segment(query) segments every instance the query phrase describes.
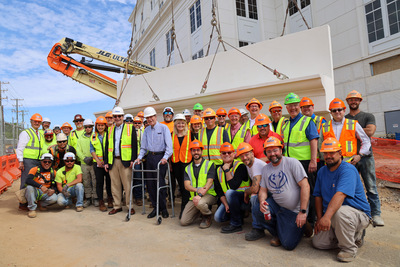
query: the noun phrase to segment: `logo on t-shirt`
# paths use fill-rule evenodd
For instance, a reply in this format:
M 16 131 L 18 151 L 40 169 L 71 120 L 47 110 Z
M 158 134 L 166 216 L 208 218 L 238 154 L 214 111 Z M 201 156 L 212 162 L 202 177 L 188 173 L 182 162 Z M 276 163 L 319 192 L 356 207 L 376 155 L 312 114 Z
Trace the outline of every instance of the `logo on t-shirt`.
M 268 178 L 268 186 L 274 190 L 270 190 L 274 193 L 280 193 L 283 191 L 282 188 L 288 181 L 286 174 L 282 171 L 281 170 L 278 174 L 272 173 Z

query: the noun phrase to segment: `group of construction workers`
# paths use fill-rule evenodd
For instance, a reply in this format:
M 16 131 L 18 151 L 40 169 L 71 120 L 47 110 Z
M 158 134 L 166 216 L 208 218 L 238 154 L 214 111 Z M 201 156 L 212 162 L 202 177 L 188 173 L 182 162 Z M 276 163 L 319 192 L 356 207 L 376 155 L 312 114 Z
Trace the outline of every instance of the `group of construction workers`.
M 124 204 L 130 215 L 136 214 L 131 201 L 138 206 L 144 205 L 142 189 L 144 185 L 153 209 L 147 217 L 152 218 L 159 214 L 164 218 L 169 218 L 165 176 L 170 168 L 172 195 L 168 197 L 174 201 L 177 181 L 181 203 L 179 220 L 182 227 L 191 224 L 200 218 L 200 228 L 205 229 L 211 226 L 213 219 L 219 223 L 227 222 L 221 228 L 221 233 L 227 234 L 241 231 L 245 218 L 251 214 L 252 220 L 252 230 L 244 235 L 246 240 L 253 241 L 265 236 L 265 228 L 271 235 L 270 245 L 293 250 L 304 236 L 313 238 L 313 247 L 320 249 L 340 248 L 337 259 L 346 263 L 356 258 L 357 249 L 363 245 L 366 227 L 371 223 L 375 226 L 384 226 L 376 184 L 375 168 L 370 139 L 376 129 L 374 115 L 360 110 L 361 94 L 353 90 L 345 97 L 350 111 L 346 114 L 345 102 L 335 97 L 328 106 L 332 120 L 314 114 L 314 102 L 308 97 L 300 98 L 296 93 L 289 93 L 284 100 L 289 117 L 282 116 L 283 106 L 277 101 L 271 101 L 268 110 L 271 116 L 261 113 L 264 104 L 254 98 L 244 105 L 245 109 L 231 108 L 227 111 L 223 108 L 213 110 L 196 103 L 191 111 L 187 108 L 181 113 L 175 113 L 172 107 L 165 107 L 162 113 L 163 121 L 158 123 L 156 110 L 152 107 L 147 107 L 135 116 L 125 113 L 121 107 L 116 107 L 105 115 L 97 118 L 95 122 L 78 114 L 74 117 L 75 131 L 68 122 L 50 129 L 50 120 L 35 113 L 31 119 L 31 127 L 21 133 L 16 153 L 21 171 L 21 189 L 26 188 L 25 193 L 27 204 L 20 203 L 20 209 L 27 209 L 29 217 L 36 217 L 36 209 L 45 210 L 47 206 L 55 203 L 65 207 L 75 206 L 78 212 L 92 204 L 111 215 L 121 212 Z M 157 185 L 157 176 L 154 170 L 159 172 L 159 180 Z M 140 184 L 143 173 L 145 185 Z M 103 197 L 105 184 L 107 198 Z M 218 206 L 213 214 L 213 205 Z

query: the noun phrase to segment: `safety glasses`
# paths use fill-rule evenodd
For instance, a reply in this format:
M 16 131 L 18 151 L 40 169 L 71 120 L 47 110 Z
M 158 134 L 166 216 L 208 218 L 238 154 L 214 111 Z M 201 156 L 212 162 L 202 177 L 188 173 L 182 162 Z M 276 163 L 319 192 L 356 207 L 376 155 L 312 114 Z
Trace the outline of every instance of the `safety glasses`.
M 332 109 L 331 112 L 333 113 L 340 112 L 344 110 L 343 108 L 338 108 L 340 109 Z
M 229 155 L 235 152 L 221 152 L 221 155 Z
M 205 117 L 204 120 L 211 120 L 215 119 L 215 117 Z
M 263 128 L 270 126 L 267 124 L 263 124 L 265 125 L 257 125 L 257 129 L 258 127 L 259 129 L 265 127 Z

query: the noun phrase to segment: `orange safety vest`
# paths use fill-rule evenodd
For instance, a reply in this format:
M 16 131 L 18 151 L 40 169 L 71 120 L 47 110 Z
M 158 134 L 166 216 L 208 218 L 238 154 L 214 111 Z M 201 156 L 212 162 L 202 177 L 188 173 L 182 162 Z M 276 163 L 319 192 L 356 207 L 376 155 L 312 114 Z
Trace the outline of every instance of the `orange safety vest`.
M 172 135 L 173 147 L 172 162 L 175 163 L 180 162 L 184 163 L 188 163 L 191 162 L 192 158 L 191 151 L 190 153 L 189 146 L 191 138 L 191 134 L 189 130 L 186 136 L 185 135 L 181 146 L 179 143 L 178 137 L 174 132 Z
M 348 119 L 346 118 L 342 129 L 340 137 L 338 141 L 339 141 L 342 147 L 342 154 L 346 162 L 353 156 L 357 154 L 357 145 L 356 130 L 356 126 L 357 120 Z M 324 140 L 329 137 L 336 138 L 332 126 L 332 121 L 323 124 L 322 128 L 323 132 L 323 136 Z

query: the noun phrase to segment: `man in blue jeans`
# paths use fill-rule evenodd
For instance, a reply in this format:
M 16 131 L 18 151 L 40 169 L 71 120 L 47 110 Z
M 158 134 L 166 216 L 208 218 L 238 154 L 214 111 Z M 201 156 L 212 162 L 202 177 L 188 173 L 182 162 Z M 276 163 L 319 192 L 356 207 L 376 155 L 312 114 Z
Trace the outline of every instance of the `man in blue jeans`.
M 308 183 L 307 176 L 300 162 L 296 159 L 282 156 L 282 145 L 278 138 L 270 137 L 265 141 L 264 146 L 265 154 L 271 162 L 262 169 L 262 177 L 258 196 L 258 200 L 252 208 L 253 218 L 253 228 L 266 229 L 270 232 L 273 238 L 270 243 L 273 247 L 282 245 L 286 250 L 293 250 L 299 243 L 303 235 L 303 229 L 307 223 L 307 211 L 310 192 L 310 187 Z M 264 214 L 267 210 L 269 208 L 271 215 L 271 220 L 266 220 Z M 272 194 L 268 197 L 267 191 Z

